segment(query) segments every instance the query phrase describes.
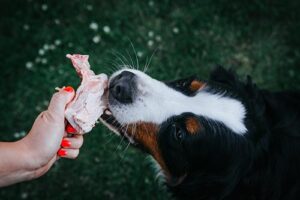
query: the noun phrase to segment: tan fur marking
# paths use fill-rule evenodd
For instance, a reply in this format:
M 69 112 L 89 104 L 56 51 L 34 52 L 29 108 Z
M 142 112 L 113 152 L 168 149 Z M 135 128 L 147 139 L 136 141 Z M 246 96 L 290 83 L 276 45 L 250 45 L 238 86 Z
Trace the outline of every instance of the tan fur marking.
M 187 131 L 191 134 L 195 134 L 198 133 L 201 127 L 199 122 L 196 118 L 192 117 L 190 117 L 186 119 L 185 123 Z
M 190 89 L 193 91 L 196 91 L 203 88 L 205 85 L 205 83 L 195 80 L 193 81 L 192 81 L 190 85 Z
M 150 153 L 159 164 L 167 176 L 169 173 L 166 166 L 161 154 L 161 152 L 158 145 L 157 139 L 157 135 L 159 127 L 155 124 L 151 123 L 145 123 L 139 122 L 141 123 L 133 124 L 129 124 L 126 133 L 131 137 L 138 143 L 143 145 Z

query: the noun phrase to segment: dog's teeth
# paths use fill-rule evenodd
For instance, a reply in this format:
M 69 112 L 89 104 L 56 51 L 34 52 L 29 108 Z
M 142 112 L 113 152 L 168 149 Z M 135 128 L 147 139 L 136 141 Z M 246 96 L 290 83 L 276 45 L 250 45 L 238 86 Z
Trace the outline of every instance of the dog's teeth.
M 108 110 L 105 110 L 105 114 L 108 115 L 112 115 L 112 112 Z

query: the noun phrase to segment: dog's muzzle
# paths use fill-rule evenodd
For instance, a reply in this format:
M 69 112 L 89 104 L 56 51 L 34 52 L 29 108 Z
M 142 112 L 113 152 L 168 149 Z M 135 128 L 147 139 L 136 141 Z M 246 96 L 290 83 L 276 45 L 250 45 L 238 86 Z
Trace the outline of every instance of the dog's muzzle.
M 125 104 L 129 104 L 133 103 L 137 92 L 136 91 L 136 80 L 137 78 L 135 74 L 131 72 L 127 71 L 124 71 L 119 74 L 111 79 L 109 83 L 108 94 L 108 106 L 105 110 L 100 119 L 105 125 L 113 131 L 120 135 L 124 135 L 126 131 L 123 125 L 119 123 L 115 117 L 110 109 L 114 106 L 118 107 Z

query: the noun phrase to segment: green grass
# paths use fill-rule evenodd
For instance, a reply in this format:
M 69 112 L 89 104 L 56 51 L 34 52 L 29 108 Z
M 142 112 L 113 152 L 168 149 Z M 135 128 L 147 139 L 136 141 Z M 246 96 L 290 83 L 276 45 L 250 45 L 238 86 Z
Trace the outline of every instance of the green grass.
M 70 53 L 89 54 L 92 67 L 97 73 L 104 72 L 110 74 L 116 69 L 115 65 L 135 63 L 135 50 L 139 56 L 140 67 L 142 69 L 154 52 L 148 71 L 149 74 L 159 79 L 168 80 L 195 74 L 204 79 L 208 78 L 209 71 L 217 64 L 234 68 L 241 77 L 250 74 L 260 87 L 273 90 L 292 89 L 300 89 L 300 44 L 299 7 L 297 0 L 284 2 L 279 0 L 271 1 L 254 0 L 250 2 L 235 0 L 170 1 L 166 0 L 148 1 L 113 0 L 109 1 L 48 1 L 10 1 L 6 0 L 1 2 L 0 33 L 1 67 L 0 90 L 0 140 L 5 141 L 17 140 L 19 132 L 28 131 L 39 112 L 46 108 L 49 99 L 57 86 L 70 85 L 76 86 L 80 83 L 65 54 Z M 132 148 L 127 148 L 127 143 L 110 133 L 100 123 L 92 132 L 85 137 L 85 143 L 77 161 L 61 160 L 46 176 L 34 181 L 0 189 L 0 199 L 93 199 L 116 199 L 120 200 L 145 199 L 168 199 L 168 195 L 159 184 L 149 162 L 144 154 Z M 56 48 L 46 51 L 44 55 L 39 55 L 39 51 L 46 44 Z M 98 23 L 98 31 L 88 28 L 92 22 Z M 99 43 L 94 43 L 92 38 L 98 35 L 102 38 Z M 108 34 L 102 30 L 106 25 L 111 29 Z M 27 62 L 34 64 L 31 69 L 26 68 Z M 42 4 L 47 5 L 47 9 L 43 12 Z M 55 45 L 56 40 L 62 41 L 60 45 Z

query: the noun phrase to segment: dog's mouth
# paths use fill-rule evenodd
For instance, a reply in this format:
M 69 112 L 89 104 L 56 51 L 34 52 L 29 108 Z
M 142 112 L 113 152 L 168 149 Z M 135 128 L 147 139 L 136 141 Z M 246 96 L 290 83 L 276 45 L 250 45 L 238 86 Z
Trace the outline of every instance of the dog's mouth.
M 104 124 L 105 125 L 114 132 L 119 135 L 123 136 L 125 132 L 125 130 L 123 130 L 122 126 L 116 119 L 113 115 L 110 109 L 107 107 L 104 111 L 100 118 L 100 119 Z
M 109 90 L 107 90 L 104 95 L 104 98 L 107 103 L 107 105 L 103 112 L 103 113 L 100 117 L 100 121 L 108 128 L 113 132 L 119 136 L 123 137 L 128 140 L 131 144 L 135 144 L 134 140 L 132 138 L 128 132 L 128 127 L 130 127 L 129 125 L 120 123 L 110 108 L 112 106 L 109 101 Z
M 120 136 L 126 140 L 132 145 L 138 147 L 140 146 L 139 143 L 136 142 L 134 138 L 134 134 L 132 134 L 133 130 L 133 127 L 135 128 L 134 131 L 136 132 L 137 125 L 135 124 L 134 126 L 131 124 L 122 124 L 118 121 L 109 108 L 109 105 L 104 111 L 100 118 L 101 122 L 108 128 L 113 132 L 119 136 Z M 141 148 L 143 147 L 139 147 Z

